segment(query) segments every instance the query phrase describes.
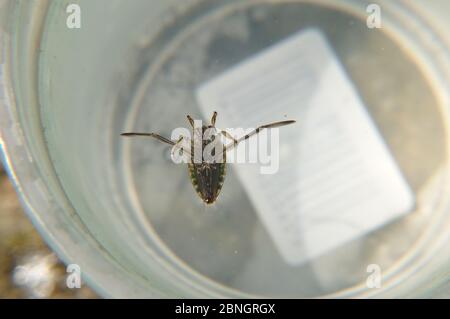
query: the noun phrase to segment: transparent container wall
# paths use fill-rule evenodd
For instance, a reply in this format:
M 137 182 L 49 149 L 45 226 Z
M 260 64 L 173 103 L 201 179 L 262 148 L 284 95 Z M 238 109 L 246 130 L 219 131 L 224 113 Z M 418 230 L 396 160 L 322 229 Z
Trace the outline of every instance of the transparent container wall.
M 448 57 L 440 38 L 403 2 L 381 1 L 383 29 L 369 29 L 366 24 L 368 1 L 203 1 L 88 0 L 82 1 L 45 1 L 31 4 L 26 1 L 9 2 L 7 71 L 11 74 L 10 109 L 24 137 L 24 144 L 39 174 L 39 180 L 61 209 L 57 212 L 36 204 L 29 210 L 36 220 L 59 219 L 55 225 L 44 223 L 41 228 L 52 245 L 68 262 L 80 264 L 88 282 L 106 296 L 221 296 L 308 297 L 333 296 L 344 297 L 430 295 L 448 274 L 448 253 L 444 248 L 449 230 L 448 189 Z M 190 184 L 187 167 L 172 163 L 169 147 L 153 140 L 137 139 L 127 140 L 119 136 L 124 131 L 156 132 L 169 137 L 173 128 L 187 127 L 186 114 L 203 119 L 195 94 L 198 86 L 293 33 L 313 27 L 321 31 L 334 51 L 376 124 L 417 199 L 413 212 L 308 262 L 294 266 L 284 262 L 231 165 L 219 201 L 212 207 L 205 207 Z M 81 5 L 81 29 L 68 29 L 66 8 L 72 2 Z M 370 263 L 379 265 L 383 274 L 381 288 L 371 289 L 366 285 Z M 13 163 L 15 151 L 6 141 L 5 152 Z M 22 187 L 23 198 L 34 197 Z

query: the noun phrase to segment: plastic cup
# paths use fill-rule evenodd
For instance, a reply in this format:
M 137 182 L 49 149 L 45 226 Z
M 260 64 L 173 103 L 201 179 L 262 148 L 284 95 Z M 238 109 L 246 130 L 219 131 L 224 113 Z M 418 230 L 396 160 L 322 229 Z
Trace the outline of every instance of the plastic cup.
M 366 28 L 368 1 L 159 1 L 79 0 L 81 28 L 67 22 L 73 7 L 67 12 L 70 1 L 1 1 L 2 55 L 0 103 L 0 123 L 3 158 L 29 216 L 49 245 L 66 263 L 79 265 L 85 282 L 105 297 L 369 297 L 442 296 L 449 293 L 444 284 L 449 272 L 448 236 L 450 225 L 448 165 L 448 134 L 449 56 L 446 44 L 450 28 L 439 16 L 443 10 L 428 8 L 427 15 L 437 18 L 433 24 L 448 28 L 436 33 L 417 5 L 381 0 L 383 28 L 379 30 Z M 283 262 L 232 169 L 227 177 L 220 202 L 214 208 L 205 208 L 190 185 L 186 167 L 172 164 L 168 147 L 149 140 L 126 140 L 118 135 L 127 130 L 153 131 L 169 137 L 172 128 L 186 126 L 185 114 L 201 118 L 194 92 L 198 85 L 291 33 L 312 26 L 322 29 L 357 87 L 418 198 L 417 207 L 413 213 L 319 259 L 294 268 Z M 367 286 L 367 264 L 380 264 L 383 276 L 381 288 L 373 289 Z

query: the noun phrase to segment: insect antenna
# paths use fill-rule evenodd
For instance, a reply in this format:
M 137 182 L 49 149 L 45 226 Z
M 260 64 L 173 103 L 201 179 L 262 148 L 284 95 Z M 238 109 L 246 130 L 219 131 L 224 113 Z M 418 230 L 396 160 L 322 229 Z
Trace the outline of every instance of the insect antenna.
M 217 112 L 215 110 L 214 112 L 211 119 L 211 124 L 214 128 L 215 126 L 217 116 Z
M 187 115 L 187 118 L 189 122 L 192 127 L 193 129 L 195 125 L 195 123 L 193 119 L 190 115 Z

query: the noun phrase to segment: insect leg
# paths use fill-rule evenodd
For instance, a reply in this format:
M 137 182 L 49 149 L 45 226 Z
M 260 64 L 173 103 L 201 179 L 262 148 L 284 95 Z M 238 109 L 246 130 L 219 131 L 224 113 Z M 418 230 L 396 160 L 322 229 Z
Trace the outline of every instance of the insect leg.
M 189 115 L 187 115 L 187 119 L 188 119 L 193 129 L 192 132 L 194 137 L 194 141 L 197 142 L 201 143 L 203 138 L 203 133 L 202 128 L 201 126 L 197 127 L 195 127 L 195 122 L 193 118 Z
M 187 115 L 187 118 L 191 126 L 194 128 L 194 122 L 193 118 L 189 115 Z
M 238 142 L 231 134 L 224 130 L 223 130 L 219 132 L 227 138 L 234 141 L 235 144 L 239 143 Z
M 139 136 L 152 137 L 157 139 L 162 142 L 166 143 L 173 146 L 173 145 L 177 144 L 176 143 L 160 135 L 153 133 L 137 133 L 131 132 L 129 133 L 122 133 L 121 136 L 131 137 L 132 136 Z
M 231 149 L 237 145 L 241 142 L 246 140 L 254 135 L 258 134 L 262 129 L 267 129 L 272 128 L 279 127 L 295 123 L 297 121 L 293 120 L 284 120 L 286 121 L 281 121 L 263 125 L 259 127 L 242 137 L 234 141 L 234 143 L 230 143 L 229 145 L 225 146 L 225 151 L 227 151 Z
M 217 114 L 217 112 L 215 111 L 212 116 L 211 120 L 211 124 L 214 128 L 216 122 Z
M 183 141 L 184 137 L 182 135 L 177 142 L 174 145 L 171 152 L 171 156 L 173 157 L 175 152 L 181 150 L 181 155 L 182 155 L 186 152 L 190 157 L 191 155 L 191 153 L 183 147 L 180 143 Z

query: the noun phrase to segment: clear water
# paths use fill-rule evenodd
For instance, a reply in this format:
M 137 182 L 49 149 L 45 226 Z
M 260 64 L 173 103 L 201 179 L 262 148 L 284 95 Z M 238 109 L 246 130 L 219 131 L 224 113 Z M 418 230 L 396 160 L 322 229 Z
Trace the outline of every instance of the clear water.
M 123 65 L 109 65 L 109 77 L 96 86 L 96 74 L 103 67 L 100 62 L 97 70 L 79 71 L 74 76 L 87 82 L 82 93 L 74 89 L 72 104 L 56 105 L 57 98 L 45 101 L 42 113 L 51 155 L 65 191 L 80 218 L 109 253 L 129 270 L 151 283 L 149 274 L 155 251 L 194 278 L 246 294 L 281 297 L 311 297 L 339 292 L 347 289 L 364 290 L 367 264 L 376 263 L 393 276 L 399 272 L 404 260 L 414 252 L 432 217 L 434 204 L 429 197 L 440 187 L 439 175 L 447 159 L 447 141 L 443 110 L 435 93 L 434 83 L 422 72 L 424 62 L 410 53 L 393 35 L 396 31 L 387 26 L 380 30 L 366 28 L 365 20 L 363 4 L 348 7 L 354 10 L 297 1 L 194 1 L 169 11 L 156 27 L 149 28 L 145 20 L 128 21 L 134 10 L 117 1 L 113 12 L 121 10 L 125 25 L 136 23 L 136 34 L 130 35 L 133 45 L 115 44 L 108 47 L 123 46 L 128 58 Z M 129 130 L 156 132 L 168 137 L 174 127 L 187 127 L 186 114 L 202 118 L 194 95 L 197 86 L 239 62 L 295 32 L 310 27 L 316 27 L 325 34 L 374 119 L 418 200 L 416 210 L 407 216 L 304 265 L 293 267 L 283 261 L 230 166 L 222 193 L 216 206 L 205 208 L 190 184 L 186 167 L 172 164 L 169 147 L 151 140 L 125 141 L 119 137 L 120 132 Z M 43 75 L 44 87 L 52 88 L 52 73 L 58 66 L 49 53 L 42 63 L 49 71 Z M 60 50 L 61 42 L 51 30 L 48 36 L 49 50 Z M 81 94 L 90 98 L 92 107 L 83 106 Z M 100 15 L 99 5 L 92 5 L 91 16 Z M 86 49 L 78 49 L 86 60 L 91 59 Z M 69 136 L 62 140 L 61 135 L 65 130 Z M 146 2 L 139 2 L 143 11 Z

